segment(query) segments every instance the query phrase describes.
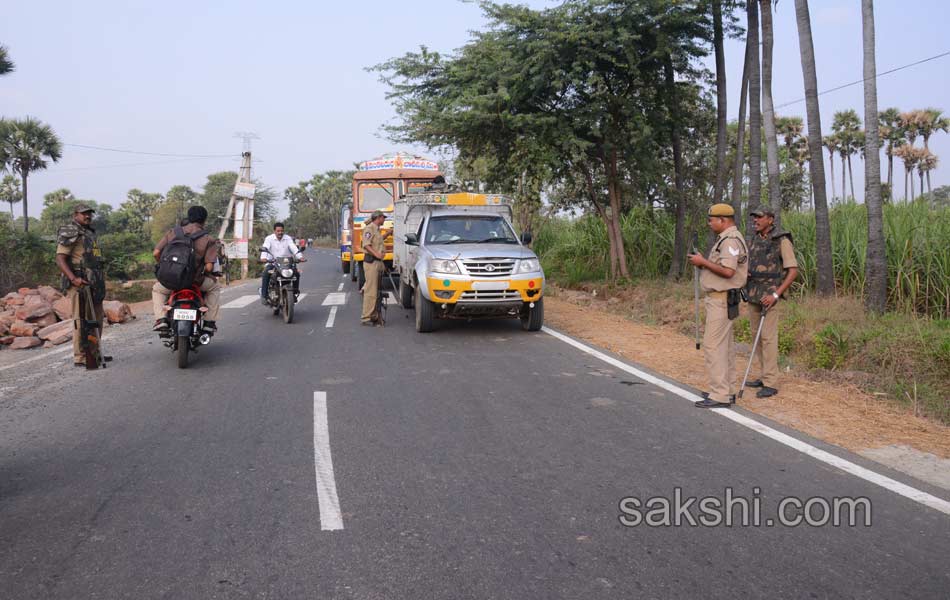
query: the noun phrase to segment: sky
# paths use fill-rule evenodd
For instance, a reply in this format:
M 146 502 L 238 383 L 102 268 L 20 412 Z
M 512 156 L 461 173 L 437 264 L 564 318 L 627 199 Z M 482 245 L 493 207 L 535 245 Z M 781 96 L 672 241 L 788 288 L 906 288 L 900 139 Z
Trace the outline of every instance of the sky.
M 475 4 L 454 0 L 319 2 L 298 0 L 205 2 L 91 0 L 6 3 L 0 23 L 0 44 L 7 46 L 17 71 L 0 79 L 0 117 L 33 116 L 51 125 L 65 144 L 63 159 L 30 177 L 30 215 L 39 216 L 44 193 L 66 186 L 78 197 L 119 206 L 130 188 L 163 193 L 178 183 L 199 190 L 209 173 L 238 168 L 243 141 L 234 135 L 247 130 L 260 136 L 252 142 L 254 176 L 279 191 L 326 170 L 352 168 L 352 164 L 399 148 L 424 153 L 424 149 L 393 145 L 380 131 L 381 125 L 395 118 L 383 84 L 366 68 L 425 46 L 444 53 L 464 45 L 486 22 Z M 950 3 L 943 0 L 876 0 L 877 64 L 880 72 L 950 50 L 943 31 L 950 18 Z M 863 78 L 860 0 L 811 0 L 819 91 Z M 878 79 L 879 109 L 894 106 L 903 110 L 933 106 L 950 112 L 950 55 Z M 781 0 L 776 7 L 773 96 L 777 105 L 804 97 L 793 0 Z M 863 87 L 858 85 L 821 96 L 822 126 L 827 134 L 834 111 L 853 108 L 863 115 Z M 744 42 L 730 39 L 726 47 L 730 119 L 736 119 Z M 930 146 L 939 157 L 950 156 L 950 135 L 937 133 Z M 169 155 L 216 155 L 204 158 L 111 152 L 79 147 L 90 146 Z M 950 183 L 949 165 L 932 173 L 934 187 Z M 863 165 L 854 158 L 855 190 L 863 196 Z M 804 102 L 776 110 L 781 115 L 805 115 Z M 897 196 L 903 191 L 902 167 L 895 162 Z M 523 1 L 536 9 L 556 5 L 554 0 Z M 840 190 L 840 164 L 836 161 L 835 172 Z

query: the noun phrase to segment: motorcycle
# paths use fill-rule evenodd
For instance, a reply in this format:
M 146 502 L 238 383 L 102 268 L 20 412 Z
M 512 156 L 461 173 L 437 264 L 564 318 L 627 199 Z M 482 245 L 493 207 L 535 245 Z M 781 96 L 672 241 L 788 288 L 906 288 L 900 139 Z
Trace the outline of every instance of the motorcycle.
M 209 344 L 214 332 L 204 328 L 204 317 L 208 309 L 204 304 L 203 296 L 198 286 L 175 291 L 171 294 L 166 305 L 165 319 L 169 327 L 160 331 L 159 335 L 165 345 L 177 354 L 178 368 L 187 368 L 190 352 L 196 352 L 201 347 Z
M 261 248 L 262 253 L 270 254 L 273 259 L 267 262 L 274 267 L 269 280 L 268 290 L 265 291 L 265 300 L 267 305 L 273 308 L 273 315 L 282 314 L 285 323 L 292 323 L 294 315 L 294 308 L 300 291 L 294 291 L 295 287 L 299 287 L 299 272 L 296 266 L 298 262 L 305 262 L 306 259 L 302 258 L 298 261 L 295 257 L 291 256 L 275 258 L 266 248 Z

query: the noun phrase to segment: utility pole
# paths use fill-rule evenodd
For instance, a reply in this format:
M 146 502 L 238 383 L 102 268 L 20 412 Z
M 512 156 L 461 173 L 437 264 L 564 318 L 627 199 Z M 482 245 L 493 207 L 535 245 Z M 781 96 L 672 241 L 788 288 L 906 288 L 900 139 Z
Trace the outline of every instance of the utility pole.
M 228 246 L 228 257 L 241 259 L 241 279 L 246 278 L 248 274 L 249 240 L 253 238 L 254 204 L 255 185 L 251 182 L 251 140 L 260 138 L 255 134 L 250 132 L 239 132 L 234 135 L 244 140 L 244 147 L 239 174 L 230 198 L 227 210 L 220 228 L 218 237 L 223 240 L 233 217 L 233 237 Z

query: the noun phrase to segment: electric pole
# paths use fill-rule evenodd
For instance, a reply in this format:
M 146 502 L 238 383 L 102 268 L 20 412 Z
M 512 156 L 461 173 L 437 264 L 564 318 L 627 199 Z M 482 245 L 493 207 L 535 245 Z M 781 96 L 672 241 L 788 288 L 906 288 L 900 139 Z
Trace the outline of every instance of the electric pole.
M 254 202 L 255 186 L 251 179 L 251 140 L 260 138 L 253 132 L 237 132 L 234 137 L 242 138 L 244 142 L 241 167 L 219 232 L 219 239 L 224 240 L 233 216 L 233 236 L 228 244 L 228 257 L 241 258 L 241 279 L 246 278 L 248 273 L 249 240 L 253 238 Z

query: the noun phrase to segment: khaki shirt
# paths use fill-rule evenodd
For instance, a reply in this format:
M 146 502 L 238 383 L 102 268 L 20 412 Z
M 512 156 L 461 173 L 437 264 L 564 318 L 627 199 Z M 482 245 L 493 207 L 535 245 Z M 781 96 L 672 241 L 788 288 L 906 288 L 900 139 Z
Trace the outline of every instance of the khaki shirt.
M 787 236 L 780 239 L 780 251 L 782 259 L 782 266 L 784 270 L 799 266 L 795 254 L 793 245 Z
M 707 269 L 702 269 L 700 278 L 701 286 L 704 292 L 719 292 L 744 287 L 747 281 L 748 267 L 748 253 L 744 240 L 735 226 L 731 226 L 719 235 L 708 257 L 710 262 L 735 271 L 731 278 L 724 278 Z
M 371 223 L 364 229 L 362 241 L 364 248 L 368 247 L 371 248 L 380 254 L 385 254 L 385 241 L 380 229 L 375 223 Z
M 73 266 L 77 266 L 82 263 L 85 251 L 85 236 L 93 232 L 87 228 L 77 226 L 80 231 L 79 235 L 75 239 L 75 241 L 67 245 L 62 243 L 57 243 L 56 254 L 68 255 L 68 262 Z M 96 237 L 93 234 L 93 254 L 101 258 L 101 254 Z

